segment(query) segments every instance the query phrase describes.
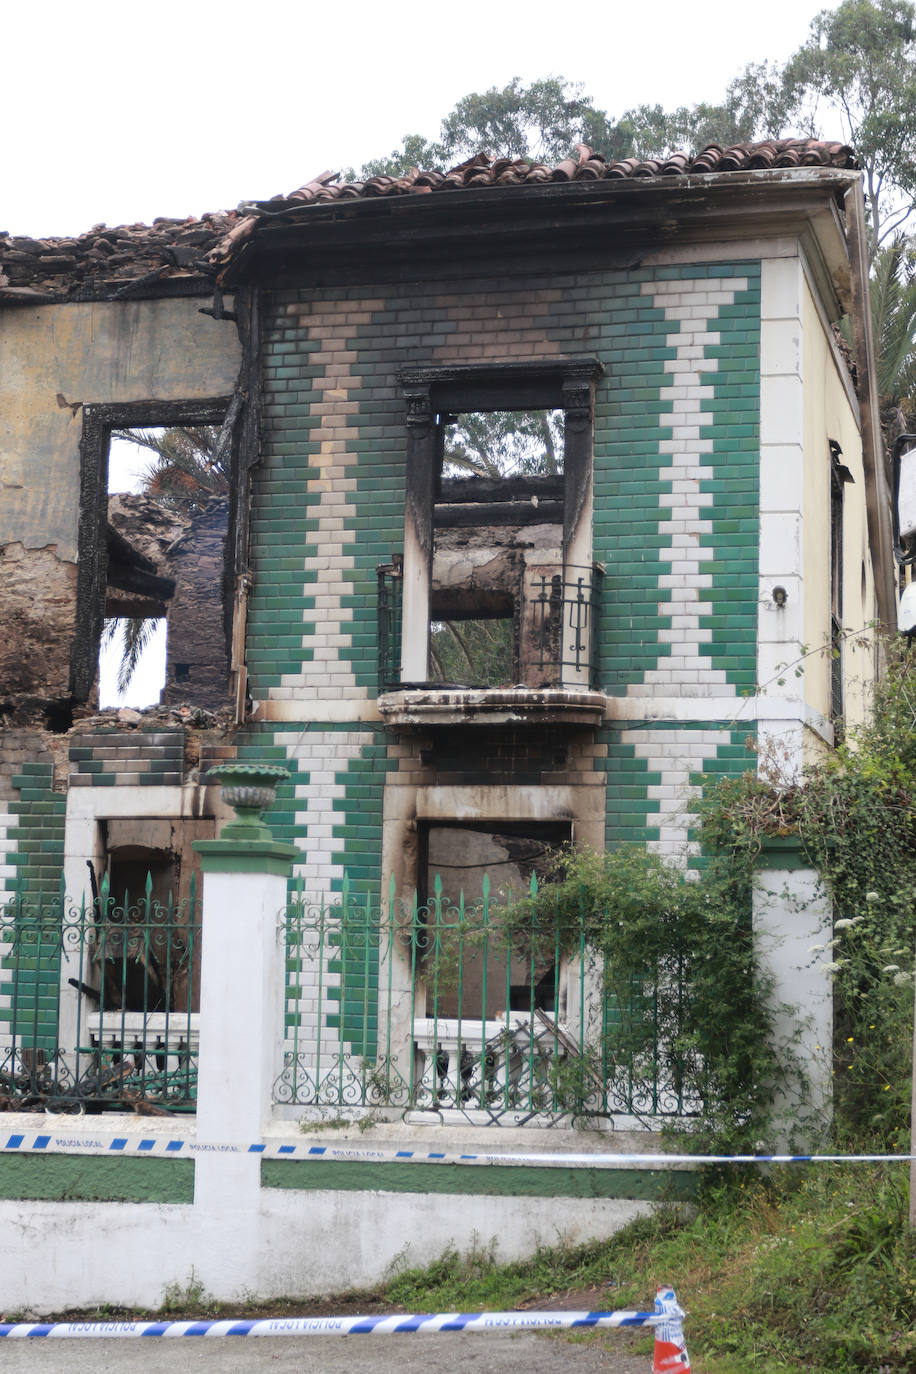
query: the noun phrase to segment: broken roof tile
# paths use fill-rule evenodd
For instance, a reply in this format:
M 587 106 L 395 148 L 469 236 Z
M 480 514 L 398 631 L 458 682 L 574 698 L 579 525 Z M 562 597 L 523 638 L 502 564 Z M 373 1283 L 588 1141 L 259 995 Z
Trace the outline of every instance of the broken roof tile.
M 0 233 L 0 280 L 4 279 L 0 299 L 11 303 L 27 299 L 86 299 L 129 296 L 133 285 L 140 292 L 182 277 L 188 290 L 201 286 L 208 272 L 225 263 L 264 217 L 301 213 L 315 204 L 462 190 L 489 190 L 581 181 L 670 179 L 689 175 L 799 168 L 858 169 L 852 150 L 842 143 L 812 139 L 773 139 L 727 147 L 713 142 L 695 156 L 681 151 L 660 159 L 628 158 L 610 161 L 584 143 L 554 166 L 519 158 L 493 158 L 482 152 L 446 172 L 413 168 L 401 176 L 376 175 L 363 181 L 340 181 L 337 173 L 324 171 L 291 193 L 265 201 L 244 203 L 238 211 L 206 214 L 201 219 L 157 217 L 151 226 L 139 224 L 113 227 L 98 223 L 83 235 L 41 239 Z
M 137 224 L 112 228 L 100 223 L 81 235 L 36 239 L 24 236 L 0 235 L 0 271 L 12 284 L 4 289 L 2 299 L 10 304 L 35 298 L 36 291 L 45 299 L 78 299 L 127 293 L 131 285 L 177 277 L 187 279 L 201 276 L 199 264 L 217 243 L 224 240 L 241 219 L 235 211 L 208 214 L 200 218 L 157 218 L 151 226 Z

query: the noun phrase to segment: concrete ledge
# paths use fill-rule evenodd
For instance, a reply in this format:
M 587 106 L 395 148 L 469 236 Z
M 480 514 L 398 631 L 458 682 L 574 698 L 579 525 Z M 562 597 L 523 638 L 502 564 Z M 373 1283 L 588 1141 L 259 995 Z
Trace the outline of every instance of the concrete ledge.
M 424 686 L 381 694 L 378 699 L 379 712 L 385 721 L 393 725 L 422 727 L 465 724 L 542 723 L 599 726 L 605 718 L 607 700 L 603 693 L 577 689 L 440 689 Z

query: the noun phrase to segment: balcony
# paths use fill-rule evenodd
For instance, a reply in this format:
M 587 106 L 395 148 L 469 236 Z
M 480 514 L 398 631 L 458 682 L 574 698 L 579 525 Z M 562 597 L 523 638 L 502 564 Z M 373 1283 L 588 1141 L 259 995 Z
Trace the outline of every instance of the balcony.
M 379 709 L 384 719 L 400 726 L 517 723 L 545 723 L 595 726 L 604 719 L 606 701 L 597 687 L 597 627 L 603 571 L 600 566 L 559 568 L 556 564 L 526 564 L 513 600 L 452 601 L 438 606 L 434 587 L 431 620 L 418 631 L 426 636 L 426 660 L 431 673 L 426 681 L 402 681 L 401 666 L 404 637 L 401 609 L 402 569 L 398 562 L 378 568 Z

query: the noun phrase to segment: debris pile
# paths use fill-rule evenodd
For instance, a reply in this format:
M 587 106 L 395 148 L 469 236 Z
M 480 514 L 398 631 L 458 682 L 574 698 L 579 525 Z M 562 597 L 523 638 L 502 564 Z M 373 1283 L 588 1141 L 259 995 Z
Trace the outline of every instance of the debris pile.
M 9 304 L 54 300 L 107 298 L 176 278 L 199 279 L 202 259 L 231 228 L 239 216 L 234 212 L 207 213 L 200 219 L 156 218 L 151 226 L 136 224 L 111 228 L 101 223 L 77 237 L 33 238 L 0 231 L 0 301 Z

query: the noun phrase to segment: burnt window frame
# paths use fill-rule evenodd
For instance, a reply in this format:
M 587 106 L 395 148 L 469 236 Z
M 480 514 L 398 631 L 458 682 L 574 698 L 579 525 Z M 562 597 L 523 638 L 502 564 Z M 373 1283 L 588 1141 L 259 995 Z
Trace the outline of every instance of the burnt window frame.
M 407 679 L 429 684 L 429 630 L 435 506 L 440 494 L 444 417 L 471 412 L 562 410 L 564 414 L 563 526 L 562 545 L 564 564 L 592 500 L 594 401 L 597 382 L 605 374 L 604 364 L 595 356 L 562 356 L 522 361 L 469 363 L 405 368 L 397 373 L 406 409 L 406 470 L 403 639 L 402 657 Z M 423 620 L 426 628 L 425 670 L 415 678 L 409 667 L 422 657 L 407 645 L 406 635 Z
M 80 452 L 80 479 L 76 624 L 70 662 L 70 693 L 73 701 L 87 701 L 97 676 L 99 648 L 104 619 L 107 583 L 107 554 L 105 536 L 108 507 L 108 472 L 111 435 L 114 430 L 193 425 L 223 425 L 234 399 L 231 395 L 190 400 L 150 400 L 84 405 Z M 230 530 L 226 546 L 228 556 L 233 546 L 232 533 L 234 501 L 230 500 Z M 227 572 L 224 568 L 223 601 L 226 605 Z

